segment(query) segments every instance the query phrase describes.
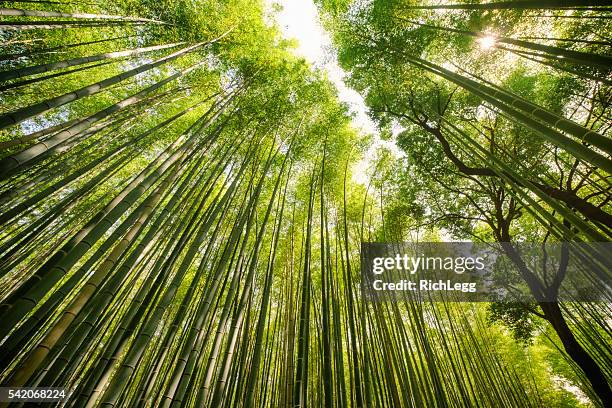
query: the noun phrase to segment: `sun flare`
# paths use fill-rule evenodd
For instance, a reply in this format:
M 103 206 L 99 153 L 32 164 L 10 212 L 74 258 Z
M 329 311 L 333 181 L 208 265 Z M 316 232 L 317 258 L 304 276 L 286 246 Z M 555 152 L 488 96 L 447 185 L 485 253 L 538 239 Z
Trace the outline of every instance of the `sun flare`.
M 478 38 L 477 42 L 479 43 L 481 49 L 486 50 L 490 49 L 495 46 L 497 41 L 495 36 L 491 35 L 486 35 L 486 36 Z

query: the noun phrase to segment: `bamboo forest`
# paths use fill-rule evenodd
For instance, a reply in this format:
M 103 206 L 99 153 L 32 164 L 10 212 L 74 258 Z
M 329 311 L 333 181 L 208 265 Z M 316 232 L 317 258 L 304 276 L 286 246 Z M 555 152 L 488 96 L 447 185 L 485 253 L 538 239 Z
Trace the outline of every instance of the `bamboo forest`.
M 593 0 L 0 0 L 0 406 L 143 407 L 604 407 L 612 405 L 612 252 L 607 244 L 612 242 L 612 2 Z M 362 249 L 368 243 L 498 243 L 521 275 L 506 283 L 506 296 L 479 301 L 455 301 L 450 294 L 429 301 L 406 292 L 380 302 L 364 297 Z M 554 271 L 543 260 L 543 278 L 512 243 L 559 244 L 563 250 Z M 561 291 L 573 246 L 592 296 L 588 301 Z M 294 9 L 294 24 L 306 24 L 312 13 L 314 30 L 306 40 L 292 37 L 282 17 Z M 315 63 L 297 50 L 317 40 L 325 37 L 324 62 Z M 513 297 L 513 287 L 525 287 L 534 299 Z

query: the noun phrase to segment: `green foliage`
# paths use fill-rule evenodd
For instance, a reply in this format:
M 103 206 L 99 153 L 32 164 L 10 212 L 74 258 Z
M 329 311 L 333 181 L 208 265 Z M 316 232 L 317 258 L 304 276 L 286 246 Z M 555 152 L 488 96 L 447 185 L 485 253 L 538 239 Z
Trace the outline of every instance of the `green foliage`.
M 361 295 L 359 250 L 362 241 L 520 240 L 542 241 L 610 234 L 604 221 L 590 216 L 610 211 L 609 176 L 564 148 L 565 137 L 590 142 L 579 145 L 606 159 L 605 144 L 591 134 L 579 134 L 581 126 L 609 136 L 609 71 L 595 63 L 603 58 L 601 41 L 563 44 L 564 50 L 507 44 L 485 49 L 472 32 L 495 32 L 499 37 L 557 35 L 579 40 L 596 29 L 605 37 L 611 28 L 598 18 L 530 27 L 526 9 L 470 9 L 445 12 L 419 8 L 421 1 L 317 1 L 350 86 L 362 94 L 380 133 L 366 136 L 352 126 L 351 112 L 325 74 L 294 54 L 295 41 L 283 38 L 271 15 L 279 6 L 261 1 L 105 0 L 96 2 L 4 2 L 3 8 L 29 8 L 42 16 L 4 15 L 0 61 L 0 382 L 14 386 L 53 384 L 73 390 L 66 406 L 476 406 L 581 406 L 583 397 L 567 385 L 579 388 L 595 406 L 601 393 L 561 350 L 568 339 L 535 316 L 545 313 L 544 305 L 504 302 L 488 304 L 421 303 L 407 296 L 396 302 L 369 302 Z M 564 305 L 561 316 L 609 378 L 607 305 Z M 586 210 L 568 201 L 567 195 L 592 204 Z M 534 124 L 513 113 L 516 108 Z
M 497 302 L 489 304 L 489 318 L 491 322 L 501 321 L 511 330 L 514 338 L 518 341 L 529 344 L 532 343 L 537 330 L 541 329 L 542 323 L 535 318 L 529 309 L 537 307 L 535 304 L 527 305 L 517 302 Z

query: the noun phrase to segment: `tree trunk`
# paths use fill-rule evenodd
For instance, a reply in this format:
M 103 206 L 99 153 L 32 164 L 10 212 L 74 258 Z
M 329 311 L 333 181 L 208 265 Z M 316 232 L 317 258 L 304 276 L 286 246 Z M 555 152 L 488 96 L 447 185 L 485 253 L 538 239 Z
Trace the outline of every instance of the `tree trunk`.
M 550 323 L 561 341 L 565 350 L 568 355 L 581 369 L 591 384 L 593 390 L 601 400 L 602 405 L 607 406 L 612 400 L 612 394 L 609 383 L 601 369 L 595 361 L 576 339 L 564 318 L 557 302 L 541 302 L 539 304 L 546 318 Z
M 0 81 L 6 81 L 51 71 L 57 70 L 104 60 L 131 56 L 149 52 L 162 50 L 185 44 L 184 42 L 176 43 L 166 44 L 112 52 L 76 58 L 50 63 L 10 70 L 0 72 Z

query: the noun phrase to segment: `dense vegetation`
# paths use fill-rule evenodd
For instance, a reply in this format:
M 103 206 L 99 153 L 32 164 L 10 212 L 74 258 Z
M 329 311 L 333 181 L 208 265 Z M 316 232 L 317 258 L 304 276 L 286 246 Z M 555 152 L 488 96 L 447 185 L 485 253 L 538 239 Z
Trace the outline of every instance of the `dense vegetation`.
M 607 302 L 515 302 L 506 300 L 487 303 L 419 302 L 407 297 L 395 302 L 366 302 L 360 293 L 360 242 L 456 239 L 489 242 L 609 242 L 612 235 L 612 51 L 611 7 L 596 1 L 437 2 L 394 0 L 316 2 L 350 86 L 362 93 L 381 135 L 366 135 L 352 126 L 351 113 L 325 75 L 296 56 L 273 22 L 272 7 L 256 0 L 2 1 L 0 73 L 0 381 L 3 386 L 57 386 L 72 391 L 65 406 L 211 406 L 419 407 L 424 406 L 603 406 L 612 400 L 609 384 L 612 378 L 609 269 L 594 278 Z M 564 275 L 561 267 L 550 280 L 542 279 L 511 245 L 503 245 L 533 294 L 544 293 L 556 299 Z M 393 138 L 403 155 L 379 148 L 370 164 L 367 186 L 354 182 L 353 171 L 377 138 Z M 605 259 L 606 253 L 586 253 L 587 258 Z

